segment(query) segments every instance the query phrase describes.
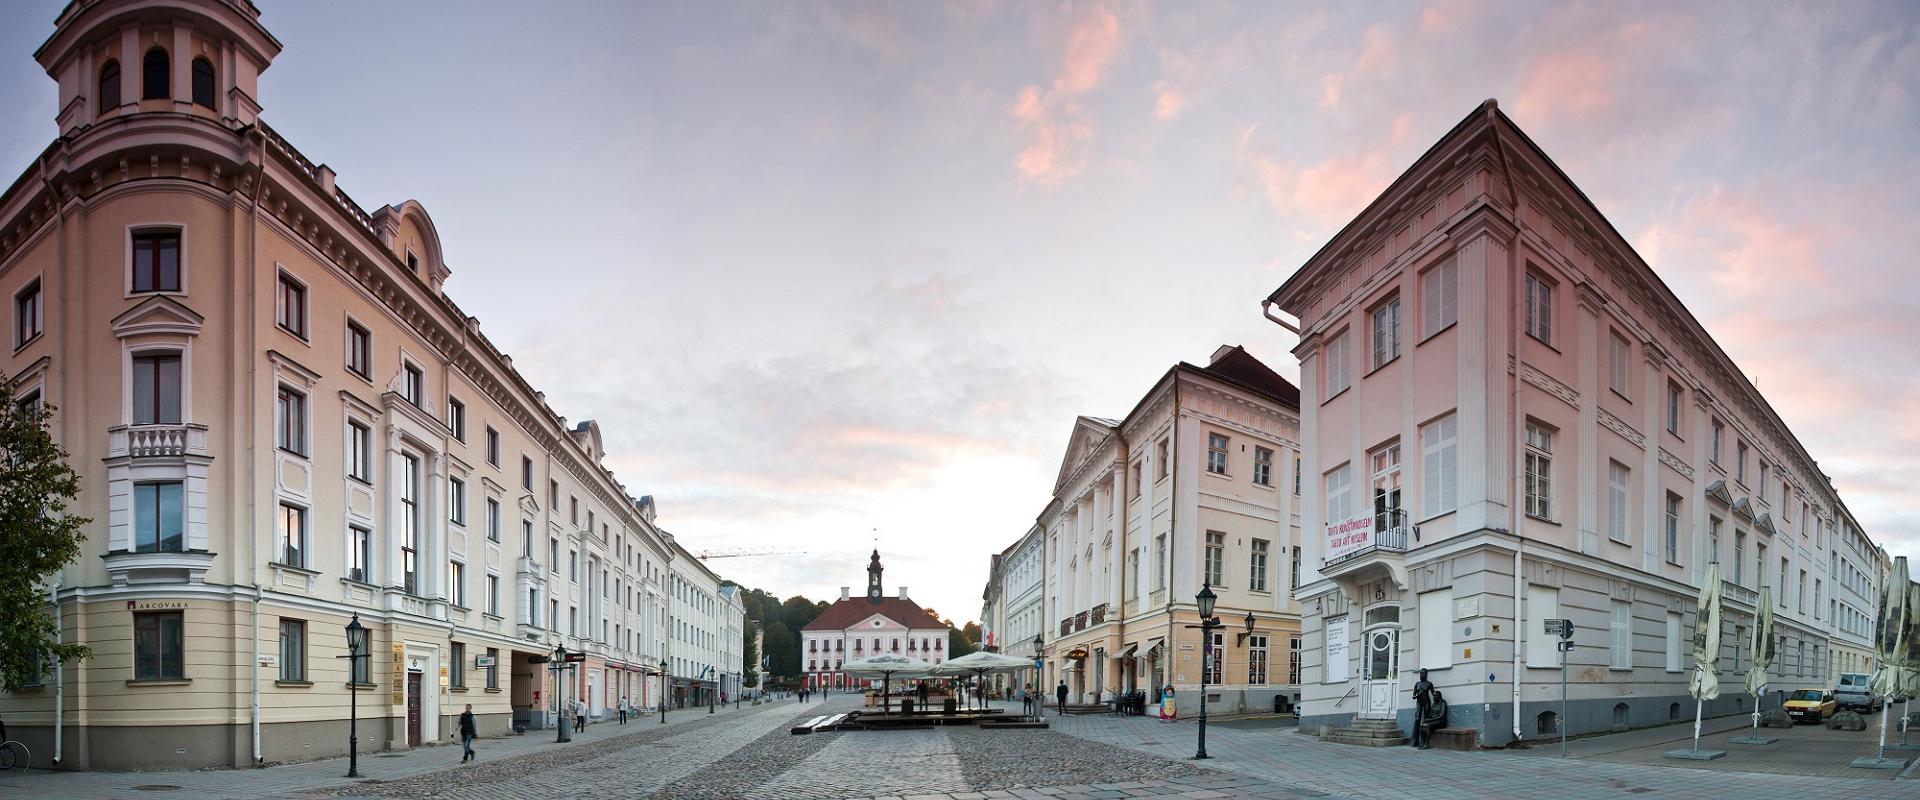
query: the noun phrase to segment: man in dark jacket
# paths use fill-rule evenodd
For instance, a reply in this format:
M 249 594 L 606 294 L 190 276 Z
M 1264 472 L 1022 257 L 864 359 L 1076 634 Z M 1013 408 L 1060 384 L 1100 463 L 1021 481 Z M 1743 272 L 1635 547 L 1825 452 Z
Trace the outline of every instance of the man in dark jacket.
M 1065 705 L 1069 692 L 1068 686 L 1063 678 L 1055 690 L 1058 705 L 1059 713 L 1065 715 Z
M 459 718 L 459 730 L 463 746 L 462 763 L 477 759 L 472 744 L 477 735 L 477 727 L 471 704 L 467 704 L 464 711 Z

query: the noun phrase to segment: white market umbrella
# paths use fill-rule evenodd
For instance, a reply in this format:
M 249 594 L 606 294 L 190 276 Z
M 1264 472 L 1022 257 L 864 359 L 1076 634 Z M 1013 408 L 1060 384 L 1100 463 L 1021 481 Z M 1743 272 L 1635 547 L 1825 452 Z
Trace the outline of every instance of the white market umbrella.
M 1892 697 L 1904 694 L 1915 680 L 1914 665 L 1909 662 L 1914 645 L 1914 609 L 1907 557 L 1895 557 L 1879 607 L 1875 639 L 1878 667 L 1873 675 L 1871 685 L 1873 691 L 1888 698 L 1882 718 L 1878 759 L 1885 760 L 1886 718 L 1892 715 Z
M 1776 642 L 1773 635 L 1774 617 L 1769 587 L 1759 587 L 1753 633 L 1747 647 L 1751 664 L 1746 680 L 1746 688 L 1756 701 L 1752 714 L 1753 728 L 1745 743 L 1771 743 L 1756 741 L 1759 737 L 1757 728 L 1761 713 L 1759 696 L 1768 682 L 1768 670 L 1776 655 Z
M 1696 715 L 1692 750 L 1697 754 L 1702 712 L 1704 701 L 1718 697 L 1717 663 L 1721 646 L 1722 588 L 1718 562 L 1709 562 L 1697 601 L 1696 625 L 1693 640 L 1694 673 L 1690 682 L 1690 692 L 1696 699 Z
M 946 661 L 933 667 L 931 674 L 937 676 L 970 674 L 981 680 L 988 674 L 1000 672 L 1012 672 L 1032 668 L 1032 662 L 1028 659 L 993 652 L 979 651 Z
M 890 681 L 893 676 L 917 677 L 929 674 L 935 665 L 922 660 L 896 655 L 877 655 L 868 658 L 847 662 L 841 667 L 842 672 L 854 677 L 863 678 L 879 677 L 883 679 L 883 714 L 890 713 Z

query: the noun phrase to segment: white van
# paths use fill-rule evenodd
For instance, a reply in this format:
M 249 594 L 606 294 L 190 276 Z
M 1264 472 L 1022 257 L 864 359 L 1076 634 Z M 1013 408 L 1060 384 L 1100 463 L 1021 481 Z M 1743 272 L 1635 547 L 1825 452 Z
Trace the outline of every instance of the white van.
M 1879 710 L 1883 702 L 1883 698 L 1873 693 L 1870 684 L 1870 675 L 1857 673 L 1842 673 L 1833 693 L 1838 706 L 1842 708 L 1856 708 L 1871 712 Z

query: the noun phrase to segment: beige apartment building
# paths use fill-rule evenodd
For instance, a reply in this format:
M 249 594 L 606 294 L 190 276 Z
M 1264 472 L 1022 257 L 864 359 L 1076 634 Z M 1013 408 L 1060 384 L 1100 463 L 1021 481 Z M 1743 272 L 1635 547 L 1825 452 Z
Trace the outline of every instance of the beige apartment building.
M 339 755 L 347 750 L 350 691 L 357 699 L 362 752 L 450 741 L 459 708 L 473 703 L 484 734 L 545 725 L 563 700 L 584 699 L 598 718 L 623 695 L 641 706 L 661 701 L 661 668 L 681 645 L 668 638 L 670 571 L 687 556 L 656 524 L 652 499 L 635 500 L 606 468 L 600 427 L 563 420 L 443 290 L 451 273 L 432 219 L 417 201 L 393 202 L 370 212 L 336 185 L 336 171 L 305 156 L 259 119 L 258 78 L 282 49 L 246 0 L 76 0 L 34 56 L 59 85 L 58 138 L 0 197 L 0 286 L 10 333 L 0 370 L 25 400 L 56 405 L 52 431 L 84 479 L 78 512 L 92 518 L 84 553 L 47 587 L 64 639 L 90 645 L 92 658 L 48 667 L 39 685 L 8 687 L 0 702 L 10 733 L 69 768 L 192 768 Z M 357 646 L 371 657 L 350 667 L 346 626 L 356 615 L 369 632 Z M 723 637 L 724 602 L 691 619 Z M 560 646 L 587 657 L 563 673 L 546 662 Z
M 1179 715 L 1198 714 L 1203 649 L 1195 597 L 1207 585 L 1218 595 L 1216 614 L 1228 627 L 1213 633 L 1216 657 L 1206 675 L 1208 708 L 1213 711 L 1264 710 L 1297 702 L 1299 610 L 1292 598 L 1299 540 L 1298 389 L 1238 346 L 1220 347 L 1205 367 L 1182 362 L 1170 369 L 1123 419 L 1077 418 L 1049 501 L 1031 532 L 999 564 L 1012 572 L 997 579 L 1008 599 L 1006 651 L 1029 654 L 1028 608 L 1042 613 L 1044 646 L 1041 688 L 1048 698 L 1063 680 L 1073 703 L 1103 702 L 1117 693 L 1140 691 L 1156 702 L 1165 686 L 1175 688 Z
M 1641 726 L 1690 718 L 1695 706 L 1687 690 L 1696 596 L 1710 564 L 1718 563 L 1728 611 L 1719 632 L 1721 696 L 1705 705 L 1710 717 L 1754 708 L 1741 688 L 1760 589 L 1771 591 L 1778 643 L 1771 690 L 1831 687 L 1833 667 L 1861 662 L 1875 550 L 1811 454 L 1708 332 L 1549 156 L 1491 102 L 1473 110 L 1266 300 L 1298 319 L 1302 426 L 1310 501 L 1303 512 L 1305 567 L 1298 596 L 1304 615 L 1303 729 L 1372 718 L 1412 728 L 1412 684 L 1423 669 L 1452 705 L 1451 726 L 1475 729 L 1482 744 Z M 1570 619 L 1575 647 L 1565 660 L 1571 702 L 1561 720 L 1562 657 L 1544 622 Z

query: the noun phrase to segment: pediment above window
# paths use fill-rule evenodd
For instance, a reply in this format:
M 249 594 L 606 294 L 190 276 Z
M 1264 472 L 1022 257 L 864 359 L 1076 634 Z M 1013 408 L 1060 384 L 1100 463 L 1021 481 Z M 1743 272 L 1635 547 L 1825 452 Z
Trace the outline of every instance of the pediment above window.
M 1749 522 L 1753 522 L 1755 519 L 1750 499 L 1743 497 L 1734 501 L 1731 505 L 1732 512 Z
M 1715 480 L 1706 487 L 1704 495 L 1723 504 L 1731 506 L 1734 502 L 1725 480 Z
M 123 339 L 146 335 L 159 334 L 178 336 L 197 336 L 204 324 L 204 318 L 171 296 L 152 296 L 111 320 L 111 328 L 117 337 Z
M 1769 514 L 1764 512 L 1757 516 L 1754 521 L 1754 527 L 1758 530 L 1763 531 L 1769 534 L 1773 534 L 1777 532 L 1776 528 Z

